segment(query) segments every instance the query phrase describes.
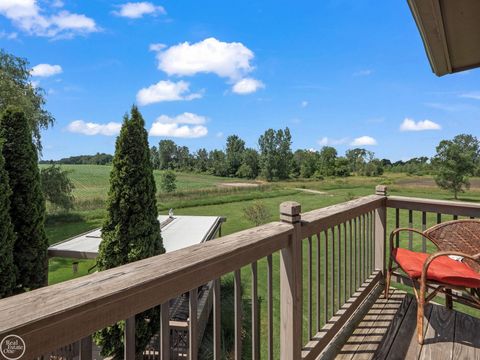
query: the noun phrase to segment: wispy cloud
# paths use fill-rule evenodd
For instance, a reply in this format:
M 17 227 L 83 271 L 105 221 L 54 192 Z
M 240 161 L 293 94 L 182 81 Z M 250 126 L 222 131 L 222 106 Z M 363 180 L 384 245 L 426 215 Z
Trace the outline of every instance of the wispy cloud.
M 157 5 L 152 4 L 154 3 L 148 2 L 130 2 L 123 4 L 119 5 L 119 10 L 113 12 L 115 15 L 132 19 L 136 19 L 141 18 L 146 15 L 156 16 L 166 14 L 164 7 Z
M 353 73 L 353 76 L 357 77 L 368 76 L 373 74 L 374 70 L 370 69 L 363 69 L 358 71 L 357 71 Z
M 403 122 L 401 123 L 400 127 L 400 131 L 406 132 L 411 131 L 422 131 L 437 130 L 441 130 L 441 126 L 437 123 L 434 122 L 430 120 L 415 121 L 415 120 L 409 118 L 405 118 Z
M 323 137 L 317 141 L 320 146 L 330 146 L 343 145 L 348 143 L 349 142 L 348 138 L 332 139 L 334 138 L 325 137 Z
M 464 104 L 456 104 L 436 103 L 425 103 L 425 106 L 436 109 L 451 112 L 456 112 L 476 109 L 475 107 L 470 105 Z
M 309 102 L 305 100 L 303 100 L 300 104 L 300 105 L 302 108 L 306 108 L 309 104 Z
M 459 97 L 464 98 L 478 100 L 480 100 L 480 92 L 476 91 L 478 92 L 469 92 L 460 94 Z

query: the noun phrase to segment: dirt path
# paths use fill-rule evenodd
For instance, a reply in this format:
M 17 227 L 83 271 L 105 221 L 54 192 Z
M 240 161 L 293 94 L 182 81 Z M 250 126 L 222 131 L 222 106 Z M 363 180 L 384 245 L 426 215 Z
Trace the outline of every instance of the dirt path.
M 326 192 L 317 190 L 301 188 L 293 188 L 296 190 L 302 191 L 308 193 L 323 195 L 330 195 Z

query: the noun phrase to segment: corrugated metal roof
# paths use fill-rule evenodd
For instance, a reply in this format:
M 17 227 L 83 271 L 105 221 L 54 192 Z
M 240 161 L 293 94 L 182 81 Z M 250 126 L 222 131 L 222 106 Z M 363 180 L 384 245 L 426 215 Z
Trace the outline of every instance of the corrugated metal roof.
M 163 242 L 166 252 L 170 252 L 203 242 L 210 239 L 214 236 L 217 229 L 225 219 L 221 217 L 211 216 L 174 216 L 172 219 L 165 215 L 158 216 L 161 226 L 161 231 Z M 100 229 L 96 229 L 50 246 L 48 250 L 49 257 L 64 257 L 82 259 L 93 259 L 97 257 L 100 243 L 102 239 Z

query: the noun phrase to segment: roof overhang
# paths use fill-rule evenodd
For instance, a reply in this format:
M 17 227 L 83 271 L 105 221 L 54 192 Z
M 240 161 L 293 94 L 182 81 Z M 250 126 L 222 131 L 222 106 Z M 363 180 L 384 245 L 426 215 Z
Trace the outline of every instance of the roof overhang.
M 480 0 L 407 0 L 420 32 L 433 72 L 438 76 L 470 69 L 480 67 Z

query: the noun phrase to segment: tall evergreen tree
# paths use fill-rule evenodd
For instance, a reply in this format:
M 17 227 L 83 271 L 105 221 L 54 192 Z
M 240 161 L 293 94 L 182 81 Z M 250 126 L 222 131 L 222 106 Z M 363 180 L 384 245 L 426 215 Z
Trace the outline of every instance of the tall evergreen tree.
M 16 278 L 17 286 L 22 289 L 35 289 L 46 285 L 48 278 L 48 262 L 47 253 L 48 243 L 44 228 L 45 212 L 45 200 L 42 193 L 38 165 L 37 151 L 32 140 L 32 133 L 27 119 L 23 111 L 8 106 L 0 121 L 0 134 L 4 141 L 2 152 L 5 159 L 5 168 L 8 174 L 10 187 L 12 191 L 10 216 L 17 236 L 14 247 L 14 260 L 16 267 Z
M 13 294 L 16 285 L 15 268 L 13 257 L 13 252 L 15 240 L 15 235 L 14 233 L 10 215 L 10 202 L 11 190 L 9 184 L 8 175 L 4 167 L 5 163 L 2 153 L 0 151 L 0 298 L 4 298 Z
M 133 106 L 131 110 L 131 116 L 125 115 L 121 131 L 116 143 L 116 147 L 110 179 L 110 188 L 108 196 L 107 208 L 108 214 L 102 229 L 102 240 L 97 260 L 98 270 L 104 270 L 160 254 L 165 252 L 161 238 L 155 193 L 156 189 L 144 121 L 137 107 Z M 140 354 L 159 326 L 159 315 L 157 307 L 136 315 L 136 351 Z M 96 333 L 96 341 L 103 346 L 103 354 L 118 359 L 123 359 L 123 333 L 124 323 L 119 323 Z

